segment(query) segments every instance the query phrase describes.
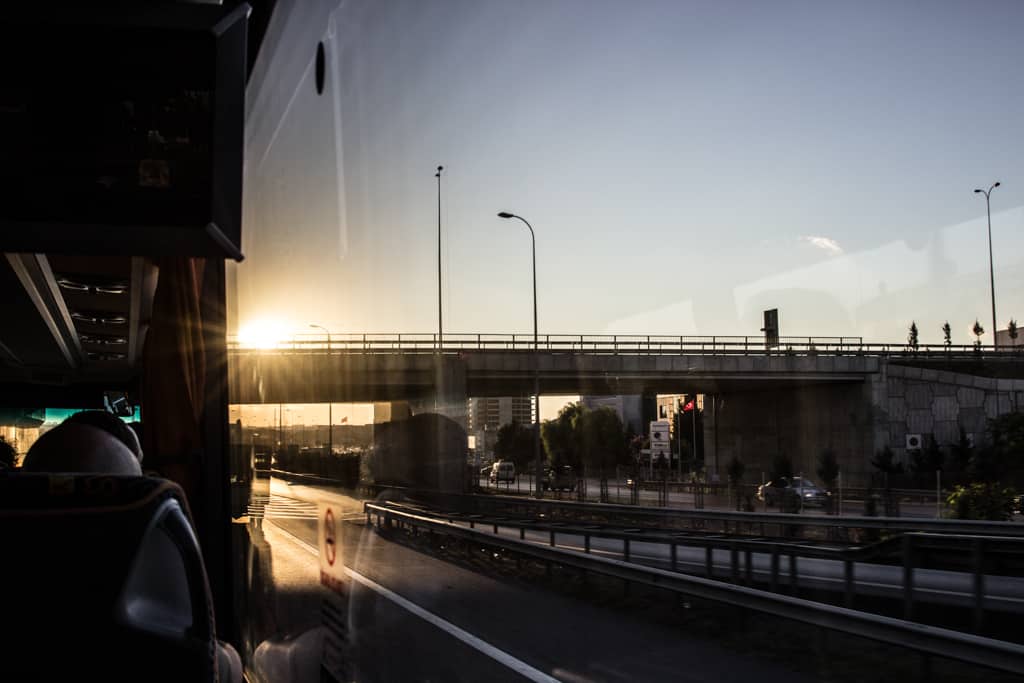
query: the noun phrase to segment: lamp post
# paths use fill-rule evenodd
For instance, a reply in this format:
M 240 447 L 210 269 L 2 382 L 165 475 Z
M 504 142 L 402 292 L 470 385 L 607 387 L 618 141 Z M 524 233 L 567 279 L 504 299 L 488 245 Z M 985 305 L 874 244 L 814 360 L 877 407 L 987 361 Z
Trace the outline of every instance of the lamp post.
M 441 229 L 441 178 L 443 166 L 439 165 L 435 176 L 437 180 L 437 212 L 438 234 L 438 342 L 438 353 L 442 351 L 443 338 L 442 309 L 442 252 Z
M 991 229 L 990 194 L 993 189 L 1000 186 L 1000 182 L 996 181 L 988 190 L 978 189 L 973 190 L 976 193 L 981 193 L 985 195 L 988 221 L 988 236 L 990 263 L 990 282 L 991 294 L 992 316 L 992 324 L 993 344 L 994 350 L 998 350 L 998 345 L 996 315 L 994 287 L 994 274 Z
M 530 232 L 532 249 L 533 297 L 534 343 L 534 385 L 535 407 L 534 447 L 535 465 L 535 495 L 539 498 L 543 497 L 542 478 L 542 467 L 540 449 L 540 420 L 539 389 L 539 359 L 537 355 L 539 349 L 538 336 L 537 311 L 536 260 L 535 233 L 529 222 L 520 216 L 505 211 L 497 213 L 498 217 L 505 219 L 517 219 L 526 225 Z
M 329 395 L 328 406 L 328 455 L 333 455 L 333 441 L 332 406 L 332 402 Z M 331 346 L 331 337 L 328 329 L 320 325 L 314 324 L 309 324 L 310 328 L 323 330 L 326 334 L 327 338 L 328 366 L 330 366 Z

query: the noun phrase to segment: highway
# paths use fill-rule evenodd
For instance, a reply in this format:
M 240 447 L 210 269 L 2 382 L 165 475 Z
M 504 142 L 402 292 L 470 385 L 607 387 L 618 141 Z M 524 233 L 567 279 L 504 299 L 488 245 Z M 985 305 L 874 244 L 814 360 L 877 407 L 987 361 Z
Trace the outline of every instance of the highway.
M 288 486 L 275 479 L 263 512 L 267 515 L 261 524 L 249 521 L 269 558 L 276 635 L 256 651 L 259 664 L 276 673 L 274 680 L 308 680 L 297 673 L 314 652 L 322 600 L 344 605 L 349 615 L 351 639 L 349 655 L 355 679 L 363 681 L 425 680 L 450 681 L 558 680 L 565 681 L 800 681 L 815 680 L 782 664 L 728 650 L 710 637 L 680 631 L 632 614 L 586 602 L 520 582 L 500 579 L 452 564 L 385 539 L 365 524 L 356 501 L 310 487 Z M 315 500 L 329 500 L 352 512 L 350 523 L 343 525 L 342 557 L 353 578 L 348 595 L 343 599 L 318 586 L 318 571 Z M 432 622 L 410 611 L 410 607 L 432 617 Z
M 973 576 L 967 572 L 917 568 L 913 574 L 915 602 L 968 607 L 972 605 Z M 853 566 L 857 597 L 871 596 L 903 600 L 903 567 L 869 562 L 854 562 Z M 822 590 L 842 593 L 844 585 L 844 567 L 842 561 L 816 558 L 799 558 L 797 565 L 797 584 L 801 589 Z M 989 574 L 985 579 L 985 605 L 987 610 L 1011 613 L 1024 613 L 1024 578 Z M 635 541 L 630 544 L 630 561 L 666 568 L 670 567 L 670 548 L 665 544 Z M 677 547 L 677 563 L 681 571 L 703 575 L 705 570 L 705 550 L 700 547 L 687 547 L 684 540 Z M 274 480 L 280 494 L 310 501 L 327 494 L 319 487 L 291 484 Z M 590 543 L 591 553 L 619 559 L 623 558 L 623 544 L 621 540 L 592 537 Z M 755 582 L 766 584 L 770 581 L 771 557 L 769 553 L 753 552 L 751 556 L 751 573 Z M 722 549 L 713 551 L 713 576 L 728 580 L 732 569 L 730 551 Z M 556 535 L 556 547 L 583 552 L 585 545 L 583 536 L 559 531 Z M 549 531 L 526 530 L 524 540 L 539 545 L 550 545 Z M 517 538 L 520 530 L 515 526 L 498 524 L 498 533 Z M 780 585 L 789 585 L 788 562 L 782 561 L 779 568 Z M 739 558 L 741 575 L 746 573 L 745 556 L 741 551 Z M 469 521 L 457 521 L 461 525 L 469 527 Z M 961 628 L 969 631 L 970 624 L 961 624 Z

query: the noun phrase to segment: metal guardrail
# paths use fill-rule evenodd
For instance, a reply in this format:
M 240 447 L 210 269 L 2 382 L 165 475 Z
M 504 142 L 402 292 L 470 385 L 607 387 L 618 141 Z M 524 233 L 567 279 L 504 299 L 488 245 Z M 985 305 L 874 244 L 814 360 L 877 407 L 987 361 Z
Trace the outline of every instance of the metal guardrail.
M 664 480 L 656 478 L 650 479 L 637 479 L 635 484 L 623 483 L 623 478 L 617 474 L 615 480 L 609 479 L 609 491 L 613 488 L 619 492 L 616 496 L 617 500 L 622 500 L 621 489 L 629 491 L 635 486 L 642 492 L 662 494 L 662 493 L 693 494 L 699 490 L 704 496 L 720 498 L 732 494 L 736 494 L 756 500 L 757 507 L 762 507 L 763 502 L 755 498 L 760 484 L 744 484 L 734 487 L 726 483 L 697 482 L 668 478 Z M 938 494 L 935 489 L 889 488 L 888 495 L 897 500 L 933 505 L 938 502 L 944 505 L 949 492 L 944 490 Z M 869 493 L 880 497 L 886 494 L 884 487 L 852 487 L 843 485 L 841 492 L 841 499 L 846 502 L 863 502 Z M 487 486 L 480 484 L 481 489 L 512 494 L 512 487 L 488 482 Z M 532 483 L 523 488 L 517 478 L 516 483 L 515 494 L 532 496 L 535 492 Z M 596 498 L 585 489 L 584 495 L 588 498 Z M 837 495 L 841 490 L 836 488 L 832 493 Z M 518 477 L 533 476 L 530 472 Z M 577 482 L 577 492 L 580 486 Z
M 771 355 L 775 356 L 802 355 L 901 356 L 927 358 L 976 358 L 980 351 L 986 356 L 1013 357 L 1019 354 L 1018 347 L 1002 347 L 998 350 L 991 346 L 923 344 L 914 349 L 904 343 L 865 343 L 861 337 L 781 337 L 778 346 L 768 349 L 762 336 L 720 335 L 689 336 L 685 335 L 579 335 L 550 334 L 540 335 L 536 341 L 529 334 L 476 334 L 454 333 L 444 335 L 441 350 L 445 353 L 510 352 L 532 352 L 536 350 L 559 353 L 663 355 L 676 354 Z M 438 353 L 437 333 L 332 333 L 315 335 L 297 334 L 268 348 L 250 346 L 236 336 L 228 337 L 228 349 L 232 352 L 275 353 L 365 353 L 412 354 Z
M 500 527 L 517 529 L 521 540 L 525 540 L 526 530 L 548 533 L 550 547 L 555 547 L 558 536 L 583 538 L 585 555 L 591 552 L 593 538 L 617 540 L 622 543 L 621 555 L 624 562 L 633 562 L 632 545 L 638 543 L 662 545 L 669 547 L 669 566 L 672 571 L 678 571 L 678 550 L 679 546 L 704 548 L 704 577 L 714 579 L 713 552 L 717 550 L 730 553 L 730 579 L 734 582 L 754 583 L 753 554 L 758 553 L 770 556 L 769 586 L 773 593 L 780 587 L 780 557 L 788 558 L 790 590 L 796 590 L 798 559 L 822 559 L 843 563 L 843 597 L 845 606 L 853 608 L 855 599 L 854 563 L 899 557 L 902 568 L 902 582 L 899 587 L 904 605 L 904 617 L 910 621 L 915 610 L 914 575 L 918 561 L 926 554 L 933 556 L 941 554 L 946 561 L 940 568 L 949 569 L 948 557 L 968 558 L 972 581 L 971 601 L 975 632 L 981 632 L 985 621 L 985 573 L 996 570 L 997 560 L 1008 557 L 1017 559 L 1014 568 L 1019 572 L 1024 563 L 1024 538 L 911 532 L 867 545 L 844 547 L 817 545 L 766 538 L 723 537 L 719 535 L 619 528 L 591 524 L 574 526 L 561 523 L 466 514 L 410 508 L 394 500 L 380 506 L 398 511 L 431 516 L 453 523 L 467 523 L 469 528 L 490 527 L 497 536 Z M 741 569 L 740 552 L 744 557 Z
M 646 522 L 665 528 L 684 523 L 692 528 L 706 528 L 708 522 L 721 523 L 731 533 L 742 533 L 742 529 L 757 529 L 760 536 L 770 525 L 786 531 L 778 536 L 793 537 L 804 528 L 871 529 L 899 533 L 922 531 L 951 534 L 1024 537 L 1024 525 L 1007 522 L 921 518 L 849 516 L 702 510 L 554 500 L 505 495 L 455 494 L 426 491 L 409 491 L 411 495 L 430 501 L 444 502 L 455 509 L 501 513 L 507 511 L 533 516 L 543 514 L 552 519 L 559 517 L 618 516 L 630 519 L 631 523 Z
M 828 629 L 900 646 L 926 654 L 950 658 L 990 668 L 1024 675 L 1024 646 L 1008 642 L 849 609 L 714 580 L 546 546 L 541 546 L 462 527 L 421 515 L 393 510 L 381 505 L 367 503 L 364 507 L 368 521 L 375 515 L 379 526 L 407 526 L 439 533 L 536 559 L 550 566 L 554 564 L 612 577 L 628 582 L 659 588 L 694 597 L 750 609 Z

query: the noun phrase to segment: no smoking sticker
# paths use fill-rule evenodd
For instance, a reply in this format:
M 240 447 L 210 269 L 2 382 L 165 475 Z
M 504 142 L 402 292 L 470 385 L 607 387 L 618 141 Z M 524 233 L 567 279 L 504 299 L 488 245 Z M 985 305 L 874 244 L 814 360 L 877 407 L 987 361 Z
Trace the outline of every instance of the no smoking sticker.
M 320 575 L 321 583 L 338 592 L 344 592 L 344 582 L 345 576 L 341 550 L 340 521 L 340 511 L 330 504 L 320 503 L 318 507 L 318 542 Z

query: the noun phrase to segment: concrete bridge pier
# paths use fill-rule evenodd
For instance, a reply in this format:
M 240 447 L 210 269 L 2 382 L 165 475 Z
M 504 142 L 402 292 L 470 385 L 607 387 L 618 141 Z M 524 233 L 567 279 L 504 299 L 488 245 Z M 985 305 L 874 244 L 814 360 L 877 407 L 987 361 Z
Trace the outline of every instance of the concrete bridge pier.
M 433 370 L 433 388 L 430 394 L 408 401 L 411 414 L 432 413 L 441 414 L 459 424 L 463 429 L 467 429 L 467 399 L 466 362 L 457 356 L 435 356 Z

